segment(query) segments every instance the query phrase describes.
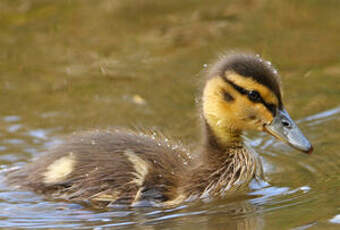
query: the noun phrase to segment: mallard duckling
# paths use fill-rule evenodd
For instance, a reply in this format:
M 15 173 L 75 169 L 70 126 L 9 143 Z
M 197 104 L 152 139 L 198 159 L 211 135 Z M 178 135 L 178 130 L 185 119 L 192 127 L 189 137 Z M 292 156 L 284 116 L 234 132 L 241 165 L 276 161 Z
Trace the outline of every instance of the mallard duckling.
M 206 81 L 203 89 L 202 104 L 202 115 L 204 129 L 200 152 L 192 154 L 196 156 L 194 161 L 183 149 L 170 146 L 167 141 L 136 132 L 119 130 L 87 132 L 71 136 L 66 142 L 48 151 L 46 155 L 22 168 L 9 174 L 7 178 L 9 183 L 13 185 L 56 197 L 76 201 L 88 201 L 95 204 L 109 205 L 175 205 L 185 201 L 197 199 L 221 197 L 248 184 L 253 178 L 261 176 L 262 168 L 261 162 L 256 153 L 245 145 L 241 135 L 244 130 L 253 130 L 264 131 L 300 150 L 307 153 L 312 152 L 312 146 L 300 131 L 283 106 L 278 74 L 270 63 L 255 55 L 247 54 L 232 54 L 222 58 L 207 71 Z

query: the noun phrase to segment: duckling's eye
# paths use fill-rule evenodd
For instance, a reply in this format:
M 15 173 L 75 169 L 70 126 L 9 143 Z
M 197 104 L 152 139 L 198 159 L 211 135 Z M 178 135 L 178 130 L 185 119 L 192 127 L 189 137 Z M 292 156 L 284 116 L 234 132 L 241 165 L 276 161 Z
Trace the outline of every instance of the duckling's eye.
M 259 93 L 260 92 L 255 91 L 257 90 L 253 90 L 248 92 L 248 97 L 251 101 L 256 102 L 257 102 L 261 101 L 261 97 Z

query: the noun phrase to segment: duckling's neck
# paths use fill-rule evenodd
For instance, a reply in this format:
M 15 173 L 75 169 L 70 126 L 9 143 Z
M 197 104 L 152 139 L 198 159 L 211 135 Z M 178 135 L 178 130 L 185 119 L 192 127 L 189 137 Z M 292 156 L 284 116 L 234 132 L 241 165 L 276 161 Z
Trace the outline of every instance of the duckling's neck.
M 206 120 L 204 122 L 204 130 L 203 137 L 205 138 L 203 144 L 204 142 L 204 147 L 205 151 L 203 152 L 210 152 L 211 150 L 225 154 L 227 154 L 226 150 L 232 148 L 238 148 L 243 146 L 243 141 L 241 135 L 243 133 L 239 130 L 233 130 L 232 127 L 218 127 L 212 128 Z
M 245 185 L 254 177 L 256 169 L 256 155 L 250 150 L 244 146 L 241 135 L 241 131 L 231 130 L 222 134 L 222 130 L 213 130 L 205 119 L 204 124 L 205 125 L 203 134 L 204 138 L 202 149 L 196 163 L 188 171 L 187 177 L 183 184 L 183 190 L 186 197 L 193 198 L 201 197 L 202 198 L 213 196 L 224 196 L 229 191 L 233 191 L 241 186 Z
M 239 114 L 232 109 L 235 104 L 234 99 L 228 97 L 224 98 L 221 90 L 223 85 L 225 85 L 224 81 L 219 77 L 215 77 L 207 81 L 203 94 L 202 102 L 203 132 L 203 145 L 199 156 L 196 163 L 192 165 L 193 167 L 188 169 L 187 180 L 184 180 L 183 187 L 184 193 L 189 197 L 202 197 L 218 195 L 224 195 L 227 191 L 231 191 L 236 188 L 248 182 L 254 177 L 256 165 L 256 156 L 249 149 L 244 146 L 241 134 L 242 134 L 241 125 Z
M 254 175 L 256 163 L 255 157 L 248 149 L 244 147 L 240 136 L 235 139 L 233 135 L 229 141 L 222 144 L 217 140 L 211 129 L 207 125 L 206 134 L 206 139 L 200 157 L 197 158 L 197 164 L 194 164 L 194 167 L 189 170 L 187 179 L 185 182 L 184 191 L 187 196 L 195 198 L 197 197 L 206 198 L 212 196 L 224 196 L 226 192 L 233 191 L 241 186 L 248 183 Z

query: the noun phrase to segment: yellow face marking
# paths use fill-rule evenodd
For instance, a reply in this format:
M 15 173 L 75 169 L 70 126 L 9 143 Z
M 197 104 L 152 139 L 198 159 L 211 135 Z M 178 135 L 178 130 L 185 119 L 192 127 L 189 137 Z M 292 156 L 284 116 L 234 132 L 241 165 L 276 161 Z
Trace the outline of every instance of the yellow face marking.
M 278 100 L 274 93 L 266 87 L 257 82 L 251 78 L 241 76 L 235 73 L 230 72 L 226 72 L 225 74 L 228 79 L 237 85 L 249 91 L 253 90 L 257 90 L 265 101 L 266 103 L 270 103 L 276 105 L 278 105 Z
M 204 117 L 216 136 L 219 144 L 229 146 L 240 142 L 240 135 L 242 130 L 258 130 L 263 131 L 264 124 L 269 124 L 273 119 L 272 113 L 268 110 L 264 104 L 251 101 L 247 96 L 242 94 L 220 76 L 216 76 L 209 79 L 206 84 L 203 93 L 203 109 Z M 263 99 L 267 103 L 277 105 L 278 103 L 278 99 L 273 92 L 266 87 L 258 83 L 250 78 L 246 78 L 237 74 L 231 72 L 227 73 L 227 78 L 235 84 L 249 91 L 254 90 L 258 91 Z M 223 93 L 224 92 L 228 93 L 230 97 L 226 99 Z
M 132 173 L 136 177 L 130 182 L 135 183 L 140 186 L 143 184 L 145 178 L 149 171 L 149 167 L 148 163 L 138 156 L 132 151 L 130 150 L 126 150 L 124 153 L 124 154 L 132 164 L 135 170 L 136 171 Z
M 67 156 L 61 157 L 61 158 L 53 162 L 52 164 L 47 167 L 47 171 L 43 174 L 44 178 L 44 183 L 48 184 L 61 182 L 63 180 L 73 171 L 75 163 L 75 157 L 73 153 L 72 152 Z
M 225 74 L 227 78 L 235 84 L 249 91 L 255 90 L 259 92 L 264 101 L 268 104 L 272 104 L 278 106 L 278 99 L 274 93 L 266 87 L 262 85 L 254 80 L 250 78 L 244 77 L 235 73 L 230 72 L 226 72 Z M 255 103 L 251 101 L 246 97 L 243 97 L 241 103 L 238 103 L 244 108 L 249 108 L 242 110 L 249 113 L 250 116 L 256 110 L 257 119 L 253 121 L 256 122 L 259 120 L 263 121 L 266 123 L 270 123 L 273 119 L 273 114 L 261 103 Z M 257 129 L 263 131 L 263 125 L 258 125 Z M 249 109 L 253 107 L 255 109 Z
M 205 119 L 213 130 L 216 136 L 220 141 L 222 143 L 229 143 L 234 141 L 234 137 L 236 142 L 239 138 L 239 137 L 228 131 L 231 130 L 235 131 L 238 127 L 231 127 L 236 123 L 232 123 L 235 112 L 232 106 L 235 102 L 228 103 L 223 99 L 222 90 L 226 90 L 231 96 L 235 98 L 235 93 L 233 93 L 233 89 L 231 85 L 226 84 L 222 78 L 217 76 L 212 78 L 207 82 L 203 92 L 203 111 Z

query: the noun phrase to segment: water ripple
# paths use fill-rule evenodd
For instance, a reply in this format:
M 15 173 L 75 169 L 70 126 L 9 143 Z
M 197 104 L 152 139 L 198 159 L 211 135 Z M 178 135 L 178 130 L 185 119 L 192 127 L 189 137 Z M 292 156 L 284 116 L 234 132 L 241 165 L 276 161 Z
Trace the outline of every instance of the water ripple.
M 58 227 L 69 228 L 85 228 L 91 226 L 95 229 L 116 228 L 130 228 L 137 225 L 150 225 L 170 223 L 177 219 L 191 220 L 193 223 L 197 221 L 206 221 L 217 216 L 228 218 L 230 223 L 241 223 L 245 225 L 253 225 L 260 229 L 264 222 L 258 215 L 265 213 L 275 214 L 296 207 L 306 208 L 311 203 L 324 204 L 325 194 L 322 188 L 326 180 L 331 184 L 339 180 L 338 171 L 338 153 L 331 153 L 331 149 L 326 154 L 318 154 L 316 148 L 316 153 L 309 156 L 298 154 L 292 149 L 270 137 L 262 134 L 256 136 L 253 140 L 248 139 L 251 143 L 264 157 L 264 166 L 268 181 L 258 181 L 250 185 L 250 192 L 243 197 L 233 196 L 224 201 L 214 201 L 210 203 L 196 203 L 183 205 L 170 209 L 144 208 L 124 209 L 115 209 L 100 211 L 77 204 L 51 201 L 47 201 L 33 193 L 7 190 L 5 185 L 0 192 L 0 217 L 5 219 L 0 220 L 0 226 L 9 227 L 54 228 Z M 6 151 L 20 145 L 23 147 L 22 151 L 35 155 L 39 152 L 35 144 L 48 148 L 50 145 L 60 142 L 55 138 L 50 138 L 53 134 L 53 129 L 29 129 L 20 123 L 21 117 L 10 116 L 2 119 L 9 124 L 4 129 L 12 135 L 3 134 L 6 136 L 2 140 L 1 151 Z M 300 125 L 308 131 L 311 127 L 315 130 L 321 129 L 321 126 L 332 126 L 331 122 L 339 118 L 340 106 L 299 120 Z M 20 158 L 13 159 L 8 157 L 18 155 L 10 153 L 1 156 L 0 160 L 18 162 Z M 329 223 L 339 224 L 339 215 L 336 215 L 329 219 Z M 304 229 L 314 225 L 305 224 L 295 228 Z M 333 192 L 336 187 L 328 186 L 326 192 Z M 16 133 L 16 138 L 9 137 Z

